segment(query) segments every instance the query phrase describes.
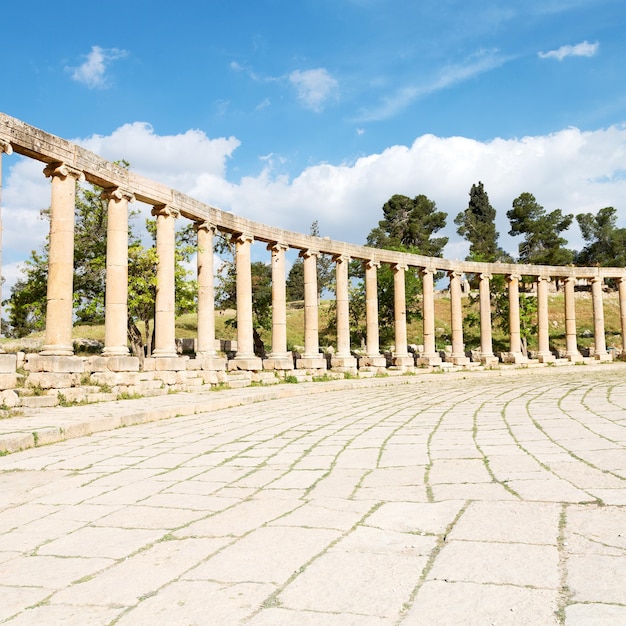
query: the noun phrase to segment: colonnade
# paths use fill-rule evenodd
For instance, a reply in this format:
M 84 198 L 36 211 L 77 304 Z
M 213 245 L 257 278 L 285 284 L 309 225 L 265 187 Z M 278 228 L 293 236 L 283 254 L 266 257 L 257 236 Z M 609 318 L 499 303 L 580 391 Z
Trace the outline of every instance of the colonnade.
M 101 356 L 119 360 L 130 358 L 127 343 L 128 301 L 128 207 L 136 199 L 151 204 L 156 223 L 157 276 L 154 359 L 177 359 L 175 336 L 175 232 L 177 219 L 192 219 L 197 235 L 198 329 L 195 356 L 209 367 L 222 367 L 216 350 L 213 241 L 217 231 L 228 233 L 235 246 L 237 349 L 227 368 L 247 370 L 325 369 L 328 361 L 320 352 L 317 265 L 319 254 L 330 255 L 335 263 L 337 343 L 329 365 L 340 370 L 386 366 L 387 358 L 381 353 L 377 280 L 380 267 L 387 264 L 393 272 L 395 343 L 390 362 L 399 368 L 443 363 L 436 342 L 435 313 L 435 279 L 439 272 L 448 273 L 451 329 L 449 350 L 443 358 L 458 366 L 470 365 L 463 334 L 462 276 L 471 275 L 477 278 L 481 343 L 473 358 L 488 366 L 499 361 L 493 350 L 491 282 L 495 275 L 505 276 L 509 307 L 509 350 L 499 355 L 505 362 L 524 362 L 520 321 L 520 282 L 523 276 L 536 284 L 537 312 L 537 360 L 548 363 L 556 358 L 550 348 L 549 329 L 548 283 L 553 277 L 564 283 L 566 359 L 576 362 L 582 358 L 577 345 L 575 287 L 577 280 L 590 281 L 594 323 L 594 357 L 601 360 L 609 358 L 604 330 L 603 287 L 606 277 L 618 283 L 621 323 L 621 350 L 626 351 L 626 271 L 621 268 L 572 268 L 464 262 L 418 256 L 358 246 L 271 228 L 215 209 L 145 179 L 123 172 L 113 164 L 75 146 L 73 159 L 58 160 L 59 155 L 69 155 L 68 142 L 46 134 L 50 148 L 42 152 L 39 131 L 0 113 L 0 155 L 14 151 L 47 162 L 43 173 L 51 179 L 49 253 L 46 327 L 42 357 L 72 357 L 74 215 L 76 183 L 86 179 L 101 186 L 108 205 L 105 318 L 105 345 Z M 272 287 L 272 319 L 271 350 L 263 360 L 254 351 L 251 261 L 251 245 L 257 240 L 266 245 L 271 265 Z M 294 359 L 287 345 L 286 252 L 293 248 L 303 258 L 304 282 L 304 351 Z M 365 350 L 358 362 L 351 349 L 348 263 L 353 259 L 360 260 L 364 268 L 366 323 Z M 423 345 L 415 352 L 408 347 L 405 279 L 408 269 L 420 271 L 422 283 L 422 317 Z

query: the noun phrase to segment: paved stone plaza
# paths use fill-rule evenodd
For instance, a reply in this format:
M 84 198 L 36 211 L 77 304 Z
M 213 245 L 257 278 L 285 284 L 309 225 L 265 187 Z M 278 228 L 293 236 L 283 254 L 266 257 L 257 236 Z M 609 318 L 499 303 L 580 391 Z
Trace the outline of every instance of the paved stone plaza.
M 263 388 L 181 395 L 48 411 L 2 420 L 0 435 L 8 439 L 19 429 L 50 433 L 56 417 L 64 420 L 66 436 L 78 435 L 91 418 L 104 427 L 111 413 L 153 412 L 167 404 L 183 416 L 98 433 L 6 455 L 0 461 L 0 623 L 19 625 L 311 625 L 480 624 L 626 624 L 626 365 L 616 364 L 487 373 L 434 374 L 333 384 L 283 385 L 270 391 L 291 396 L 255 402 L 269 392 Z M 202 404 L 215 409 L 216 401 L 237 406 L 193 414 Z

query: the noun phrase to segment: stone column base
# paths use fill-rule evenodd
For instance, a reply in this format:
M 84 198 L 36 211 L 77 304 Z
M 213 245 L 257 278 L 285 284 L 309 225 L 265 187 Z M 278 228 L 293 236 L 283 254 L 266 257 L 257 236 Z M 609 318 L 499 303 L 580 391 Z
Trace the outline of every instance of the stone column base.
M 499 364 L 499 360 L 498 357 L 492 354 L 481 354 L 479 358 L 480 361 L 482 365 L 487 366 L 491 366 Z
M 252 356 L 250 357 L 235 357 L 234 359 L 230 359 L 227 364 L 227 371 L 233 371 L 239 370 L 248 371 L 261 371 L 263 368 L 263 363 L 261 357 Z
M 521 352 L 504 352 L 500 354 L 500 356 L 503 363 L 512 364 L 520 364 L 528 362 L 528 357 L 523 355 Z
M 387 361 L 386 357 L 383 355 L 375 355 L 369 356 L 370 355 L 359 358 L 359 365 L 362 367 L 380 367 L 382 368 L 386 367 Z
M 226 368 L 226 358 L 214 355 L 212 356 L 208 356 L 196 355 L 195 359 L 190 360 L 189 364 L 194 365 L 199 369 L 205 371 L 224 371 Z
M 357 365 L 357 359 L 351 355 L 347 356 L 333 355 L 330 361 L 331 368 L 342 368 L 355 369 L 356 371 Z
M 470 358 L 464 355 L 463 356 L 459 355 L 451 355 L 446 357 L 446 362 L 448 362 L 458 366 L 467 366 L 471 363 Z
M 576 352 L 578 353 L 567 354 L 565 357 L 569 362 L 574 363 L 580 363 L 584 362 L 583 356 L 580 353 Z
M 543 354 L 539 353 L 541 354 L 537 354 L 537 359 L 539 363 L 552 363 L 556 361 L 556 357 L 551 353 L 547 353 Z
M 295 369 L 327 369 L 327 361 L 323 356 L 319 357 L 313 357 L 303 356 L 296 359 L 295 362 Z
M 402 356 L 397 356 L 393 355 L 392 360 L 393 366 L 398 367 L 410 367 L 415 365 L 415 361 L 414 357 L 410 355 Z
M 609 362 L 613 360 L 612 355 L 612 354 L 608 352 L 604 352 L 602 353 L 596 353 L 593 355 L 593 359 L 597 361 L 604 362 Z
M 431 354 L 421 354 L 417 359 L 417 365 L 422 366 L 434 366 L 441 365 L 442 359 L 440 355 L 436 353 Z
M 289 355 L 275 355 L 277 356 L 270 355 L 269 357 L 263 360 L 263 370 L 294 370 L 294 361 L 293 356 Z

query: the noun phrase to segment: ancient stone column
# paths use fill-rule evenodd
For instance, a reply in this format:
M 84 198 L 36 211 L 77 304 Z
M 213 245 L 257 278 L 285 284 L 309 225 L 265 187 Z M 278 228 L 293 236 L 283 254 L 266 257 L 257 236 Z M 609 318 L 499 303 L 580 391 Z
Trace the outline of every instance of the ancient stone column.
M 451 271 L 448 274 L 450 281 L 451 329 L 452 351 L 450 357 L 450 361 L 457 365 L 465 365 L 469 364 L 469 358 L 465 356 L 463 331 L 462 293 L 460 279 L 462 272 Z
M 610 356 L 606 349 L 606 345 L 604 323 L 603 298 L 603 289 L 604 281 L 603 277 L 598 276 L 591 279 L 592 297 L 594 321 L 594 358 L 597 360 L 610 360 Z
M 216 359 L 217 353 L 215 346 L 215 307 L 214 284 L 213 239 L 217 229 L 214 224 L 206 221 L 194 223 L 194 228 L 197 234 L 197 279 L 198 285 L 197 332 L 196 359 Z
M 422 279 L 423 305 L 423 352 L 418 359 L 417 363 L 420 365 L 436 365 L 440 364 L 442 360 L 436 349 L 435 324 L 434 293 L 434 270 L 429 268 L 423 268 L 421 271 Z
M 626 354 L 626 275 L 618 279 L 619 302 L 620 308 L 621 329 L 622 347 L 622 359 Z
M 551 278 L 544 276 L 539 276 L 537 279 L 537 310 L 538 332 L 538 350 L 537 357 L 540 363 L 555 361 L 554 355 L 550 352 L 549 341 L 549 316 L 548 293 L 548 283 Z
M 577 332 L 576 321 L 575 298 L 575 289 L 576 277 L 570 276 L 563 279 L 564 288 L 565 324 L 566 346 L 566 358 L 573 362 L 582 362 L 582 357 L 577 346 Z
M 54 356 L 73 356 L 72 330 L 73 294 L 74 219 L 76 182 L 84 180 L 84 173 L 62 163 L 52 163 L 44 169 L 45 176 L 51 178 L 51 194 L 49 250 L 45 344 L 40 354 Z
M 254 354 L 254 344 L 252 296 L 251 255 L 251 245 L 253 241 L 253 236 L 246 233 L 234 234 L 231 240 L 235 243 L 236 294 L 237 314 L 237 352 L 235 358 L 229 362 L 229 369 L 262 370 L 262 360 Z
M 293 359 L 291 353 L 287 351 L 286 279 L 285 253 L 289 246 L 277 242 L 271 243 L 266 247 L 271 251 L 272 285 L 272 346 L 269 358 L 264 360 L 263 365 L 264 369 L 288 370 L 293 368 Z
M 170 206 L 160 205 L 153 208 L 152 215 L 156 217 L 156 250 L 158 258 L 157 267 L 157 279 L 155 305 L 155 338 L 152 355 L 156 358 L 176 358 L 177 354 L 175 342 L 175 224 L 180 212 Z
M 366 356 L 362 359 L 361 364 L 365 366 L 378 367 L 385 367 L 386 363 L 386 358 L 380 354 L 379 335 L 379 321 L 378 302 L 377 279 L 377 270 L 380 265 L 378 261 L 367 260 L 363 263 L 365 271 L 365 289 L 366 311 Z
M 2 216 L 1 210 L 2 204 L 2 156 L 4 152 L 9 155 L 13 153 L 12 147 L 10 142 L 2 139 L 0 139 L 0 277 L 2 274 Z M 0 279 L 0 320 L 2 317 L 2 282 Z M 0 345 L 0 354 L 5 352 L 4 348 Z
M 317 273 L 317 259 L 319 251 L 308 249 L 300 251 L 300 255 L 303 259 L 304 287 L 304 353 L 301 358 L 296 361 L 296 367 L 300 369 L 318 369 L 326 367 L 326 359 L 319 353 L 318 306 Z
M 394 278 L 394 333 L 395 349 L 393 355 L 393 365 L 403 367 L 414 365 L 414 358 L 408 352 L 406 308 L 405 274 L 408 268 L 407 264 L 397 263 L 391 266 Z
M 128 303 L 128 203 L 134 201 L 134 196 L 131 192 L 118 188 L 103 190 L 102 198 L 108 201 L 107 225 L 106 260 L 105 319 L 105 343 L 102 355 L 109 357 L 127 356 L 129 352 L 127 345 Z
M 493 353 L 492 332 L 491 307 L 490 284 L 491 275 L 487 274 L 480 274 L 479 291 L 480 331 L 481 348 L 480 361 L 485 365 L 492 365 L 498 362 L 498 360 Z
M 518 275 L 512 274 L 507 276 L 508 288 L 509 314 L 509 327 L 510 353 L 504 358 L 508 362 L 519 363 L 527 360 L 527 358 L 522 352 L 520 320 L 519 279 L 522 278 Z
M 349 291 L 349 272 L 348 272 L 350 257 L 343 255 L 338 255 L 333 258 L 335 263 L 336 273 L 336 314 L 337 336 L 337 348 L 336 352 L 331 359 L 331 366 L 334 368 L 356 368 L 356 360 L 351 354 L 350 348 Z

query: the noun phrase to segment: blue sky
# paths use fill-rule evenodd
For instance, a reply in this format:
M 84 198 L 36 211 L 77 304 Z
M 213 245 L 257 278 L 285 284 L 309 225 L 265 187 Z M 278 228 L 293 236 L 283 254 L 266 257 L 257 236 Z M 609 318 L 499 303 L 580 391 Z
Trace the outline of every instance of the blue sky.
M 220 207 L 280 227 L 306 231 L 317 218 L 323 235 L 360 244 L 381 216 L 381 206 L 392 193 L 426 194 L 448 213 L 449 257 L 464 258 L 466 246 L 455 233 L 453 217 L 466 207 L 469 188 L 481 179 L 496 209 L 503 246 L 515 252 L 517 242 L 507 237 L 506 212 L 517 195 L 529 190 L 546 209 L 577 213 L 614 205 L 626 227 L 626 87 L 626 4 L 621 0 L 413 0 L 255 0 L 159 2 L 111 0 L 105 3 L 67 2 L 55 7 L 13 2 L 2 7 L 3 58 L 0 110 L 59 136 L 78 141 L 109 159 L 128 158 L 133 168 Z M 37 221 L 37 211 L 48 203 L 49 191 L 39 165 L 4 156 L 4 273 L 10 284 L 29 250 L 40 245 L 45 226 Z M 569 237 L 573 248 L 582 245 L 576 226 Z

